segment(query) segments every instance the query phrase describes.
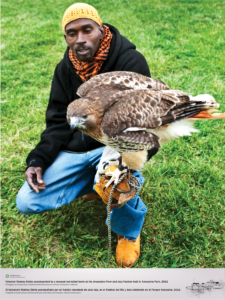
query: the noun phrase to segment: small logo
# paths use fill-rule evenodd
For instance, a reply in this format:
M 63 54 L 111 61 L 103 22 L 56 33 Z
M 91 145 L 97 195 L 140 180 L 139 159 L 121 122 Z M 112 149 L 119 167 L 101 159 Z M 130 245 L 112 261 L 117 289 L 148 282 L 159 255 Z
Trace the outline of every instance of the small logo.
M 4 276 L 7 278 L 9 278 L 9 275 L 7 274 Z

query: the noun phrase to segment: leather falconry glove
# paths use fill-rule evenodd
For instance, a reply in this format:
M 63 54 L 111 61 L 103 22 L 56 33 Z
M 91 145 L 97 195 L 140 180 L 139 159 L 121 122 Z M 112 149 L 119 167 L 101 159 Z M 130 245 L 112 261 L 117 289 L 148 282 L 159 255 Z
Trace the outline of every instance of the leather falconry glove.
M 106 188 L 105 187 L 109 181 L 111 177 L 106 175 L 105 173 L 114 171 L 117 169 L 116 162 L 120 155 L 117 151 L 107 146 L 104 150 L 101 159 L 99 163 L 97 172 L 95 178 L 96 183 L 94 187 L 95 190 L 102 199 L 104 203 L 108 205 L 110 193 L 112 189 L 113 184 Z M 124 178 L 115 188 L 112 195 L 112 200 L 111 211 L 114 207 L 119 208 L 121 207 L 130 200 L 136 196 L 137 189 L 129 184 L 130 181 L 134 186 L 137 183 L 131 178 L 131 174 L 130 169 L 127 174 Z M 148 151 L 148 156 L 147 160 L 149 160 L 152 156 L 156 154 L 158 150 L 156 147 Z M 114 164 L 115 161 L 115 166 Z
M 135 197 L 137 190 L 137 189 L 129 185 L 127 178 L 128 179 L 135 185 L 135 183 L 132 179 L 128 178 L 130 177 L 130 173 L 128 170 L 128 173 L 123 179 L 115 188 L 112 194 L 111 209 L 111 210 L 116 207 L 116 208 L 120 208 L 121 207 L 130 200 Z M 105 204 L 108 205 L 109 199 L 110 194 L 113 187 L 113 183 L 108 186 L 110 187 L 105 188 L 106 184 L 107 184 L 111 177 L 110 177 L 106 175 L 102 175 L 100 179 L 100 182 L 98 183 L 94 186 L 95 190 L 102 199 Z M 117 166 L 111 166 L 105 170 L 105 173 L 115 171 L 117 168 Z
M 95 190 L 102 199 L 105 204 L 108 205 L 110 193 L 113 186 L 113 182 L 108 188 L 105 188 L 106 185 L 111 178 L 110 176 L 105 175 L 105 173 L 115 171 L 117 168 L 118 161 L 117 161 L 120 156 L 118 152 L 111 148 L 107 146 L 104 150 L 100 161 L 98 167 L 95 177 L 96 184 L 94 185 Z M 136 193 L 136 189 L 130 186 L 127 180 L 127 177 L 130 177 L 129 171 L 124 178 L 115 188 L 112 195 L 112 200 L 111 211 L 115 207 L 119 208 L 123 206 L 127 202 L 134 197 Z M 131 182 L 133 182 L 132 180 L 131 178 Z

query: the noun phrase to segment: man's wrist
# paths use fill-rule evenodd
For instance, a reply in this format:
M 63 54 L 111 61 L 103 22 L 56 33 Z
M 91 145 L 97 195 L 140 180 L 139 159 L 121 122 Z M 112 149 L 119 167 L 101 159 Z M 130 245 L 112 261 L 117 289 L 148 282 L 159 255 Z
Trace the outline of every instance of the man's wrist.
M 41 158 L 33 158 L 29 160 L 27 160 L 27 165 L 26 170 L 30 167 L 40 167 L 42 169 L 42 173 L 44 173 L 47 168 L 47 167 Z

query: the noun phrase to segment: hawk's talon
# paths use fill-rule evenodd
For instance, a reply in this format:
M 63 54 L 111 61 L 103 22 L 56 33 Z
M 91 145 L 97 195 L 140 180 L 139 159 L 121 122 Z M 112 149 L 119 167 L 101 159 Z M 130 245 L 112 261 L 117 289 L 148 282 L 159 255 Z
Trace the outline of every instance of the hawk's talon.
M 106 167 L 109 163 L 110 162 L 105 162 L 105 161 L 102 163 L 103 167 L 104 171 Z
M 105 161 L 102 163 L 104 171 L 106 168 L 106 167 L 109 168 L 112 166 L 119 166 L 120 164 L 119 160 L 115 160 L 117 161 L 109 161 L 107 162 Z M 124 167 L 127 167 L 125 163 L 123 161 L 121 165 Z
M 105 171 L 106 167 L 106 165 L 108 169 L 109 168 L 112 166 L 118 166 L 119 165 L 119 161 L 117 160 L 115 161 L 111 161 L 105 162 L 104 160 L 103 164 L 103 168 Z
M 106 172 L 105 175 L 108 176 L 112 176 L 111 178 L 105 186 L 105 188 L 108 188 L 110 185 L 111 184 L 114 182 L 115 185 L 117 185 L 121 174 L 126 173 L 127 173 L 127 169 L 123 169 L 121 172 L 118 168 L 115 171 L 111 172 Z

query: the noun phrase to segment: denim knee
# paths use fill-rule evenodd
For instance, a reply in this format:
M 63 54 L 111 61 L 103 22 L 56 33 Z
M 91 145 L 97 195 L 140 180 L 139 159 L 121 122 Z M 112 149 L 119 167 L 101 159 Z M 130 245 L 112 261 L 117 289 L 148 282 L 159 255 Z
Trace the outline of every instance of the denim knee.
M 34 193 L 29 187 L 27 183 L 25 183 L 20 190 L 17 196 L 16 200 L 16 204 L 19 211 L 24 214 L 31 214 L 40 213 L 38 212 L 33 210 L 31 206 L 31 202 L 32 194 Z
M 26 200 L 28 200 L 24 197 L 20 197 L 20 192 L 17 196 L 16 201 L 17 208 L 21 213 L 25 214 L 29 214 L 28 210 L 29 211 L 27 204 L 28 204 Z

